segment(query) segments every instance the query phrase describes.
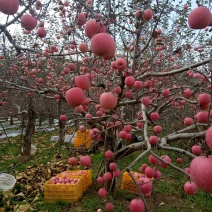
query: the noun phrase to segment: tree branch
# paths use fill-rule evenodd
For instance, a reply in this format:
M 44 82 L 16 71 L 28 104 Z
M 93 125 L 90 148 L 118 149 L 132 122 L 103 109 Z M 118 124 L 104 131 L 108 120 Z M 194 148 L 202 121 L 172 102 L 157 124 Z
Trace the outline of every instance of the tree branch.
M 159 72 L 147 73 L 140 77 L 140 79 L 144 79 L 148 77 L 152 77 L 156 76 L 159 77 L 168 76 L 184 72 L 190 70 L 191 68 L 195 68 L 206 64 L 210 62 L 211 60 L 210 58 L 208 59 L 198 63 L 196 63 L 192 65 L 187 66 L 183 68 L 174 70 L 173 71 L 165 72 Z

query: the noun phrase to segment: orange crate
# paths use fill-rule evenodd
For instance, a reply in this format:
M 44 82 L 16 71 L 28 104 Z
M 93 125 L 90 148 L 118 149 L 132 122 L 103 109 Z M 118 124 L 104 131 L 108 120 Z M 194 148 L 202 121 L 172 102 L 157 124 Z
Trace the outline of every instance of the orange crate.
M 57 177 L 61 177 L 65 176 L 68 177 L 80 177 L 78 178 L 82 177 L 82 185 L 83 191 L 86 191 L 88 187 L 92 184 L 92 179 L 91 170 L 69 170 L 64 172 L 63 172 L 57 175 Z
M 73 177 L 71 178 L 75 178 L 79 179 L 77 183 L 75 184 L 51 184 L 51 180 L 47 181 L 44 185 L 44 200 L 47 202 L 55 202 L 59 201 L 72 202 L 76 202 L 79 200 L 83 193 L 82 182 L 82 178 Z
M 89 134 L 91 132 L 88 130 L 84 131 L 86 132 L 81 132 L 79 129 L 77 132 L 77 135 L 74 141 L 74 146 L 75 148 L 79 148 L 82 144 L 83 146 L 81 147 L 84 148 L 89 149 L 91 147 L 92 141 Z M 86 145 L 83 145 L 84 143 Z
M 121 189 L 126 190 L 132 193 L 139 194 L 139 192 L 137 186 L 136 186 L 128 172 L 127 171 L 123 173 L 121 185 Z M 140 173 L 134 172 L 133 172 L 131 173 L 134 175 L 136 182 L 140 177 L 145 176 Z

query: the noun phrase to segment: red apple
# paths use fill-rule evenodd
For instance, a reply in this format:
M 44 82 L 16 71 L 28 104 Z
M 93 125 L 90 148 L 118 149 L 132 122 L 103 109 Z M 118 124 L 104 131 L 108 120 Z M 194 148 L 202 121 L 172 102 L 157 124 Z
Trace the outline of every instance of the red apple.
M 149 155 L 148 159 L 151 164 L 158 164 L 158 160 L 155 156 L 151 155 Z
M 135 78 L 133 76 L 129 76 L 125 78 L 125 85 L 129 87 L 132 87 L 133 86 L 135 82 Z
M 79 128 L 80 132 L 85 132 L 86 131 L 86 127 L 84 125 L 80 125 Z
M 124 126 L 124 129 L 127 133 L 131 132 L 132 128 L 132 125 L 128 124 Z
M 137 19 L 141 18 L 142 13 L 141 10 L 137 10 L 135 14 L 136 18 L 139 18 Z
M 91 162 L 91 160 L 90 156 L 86 155 L 87 156 L 82 156 L 80 159 L 80 164 L 83 166 L 90 166 Z
M 113 38 L 109 34 L 105 33 L 98 33 L 91 38 L 91 42 L 90 47 L 93 53 L 97 56 L 103 57 L 106 60 L 112 59 L 115 55 L 116 48 L 116 44 Z
M 209 127 L 207 131 L 206 132 L 206 136 L 205 137 L 207 144 L 211 150 L 212 152 L 212 127 Z
M 118 58 L 115 62 L 115 66 L 117 70 L 118 68 L 118 71 L 123 71 L 126 67 L 127 64 L 125 59 L 123 58 Z
M 85 119 L 91 119 L 92 117 L 93 116 L 89 113 L 88 112 L 85 116 Z
M 107 195 L 107 191 L 103 188 L 100 188 L 98 192 L 98 195 L 101 197 L 105 197 Z
M 111 159 L 113 156 L 113 152 L 111 150 L 107 150 L 105 153 L 105 157 L 108 159 Z
M 43 78 L 39 78 L 38 81 L 39 84 L 43 84 L 44 83 L 44 79 Z
M 141 173 L 144 173 L 146 168 L 147 167 L 149 166 L 145 163 L 143 164 L 142 165 L 139 169 Z
M 135 89 L 139 89 L 142 88 L 143 84 L 142 81 L 135 81 L 134 85 L 133 85 Z
M 163 174 L 159 171 L 157 169 L 154 177 L 156 179 L 160 179 L 162 175 Z
M 86 22 L 86 17 L 84 13 L 80 13 L 76 15 L 76 22 L 78 26 L 83 26 Z
M 206 111 L 201 111 L 197 113 L 196 116 L 198 122 L 201 123 L 207 123 L 208 121 L 208 112 Z
M 137 127 L 141 129 L 142 127 L 143 129 L 143 124 L 144 126 L 143 122 L 137 122 Z
M 153 129 L 154 133 L 161 133 L 162 131 L 162 127 L 158 125 L 156 127 L 155 125 Z
M 154 145 L 158 143 L 158 137 L 153 135 L 149 137 L 149 141 L 151 145 Z
M 94 129 L 90 130 L 89 135 L 91 139 L 92 137 L 92 140 L 97 141 L 100 139 L 101 135 L 100 130 L 97 128 L 92 128 Z
M 195 121 L 191 118 L 187 117 L 184 119 L 184 125 L 187 126 L 191 126 L 194 122 Z
M 69 159 L 69 164 L 72 165 L 78 165 L 78 159 L 76 157 L 72 157 L 70 158 Z
M 121 132 L 120 130 L 119 137 L 123 139 L 127 139 L 127 137 L 128 133 L 124 130 L 122 130 Z
M 201 107 L 201 105 L 205 105 L 210 104 L 211 100 L 211 95 L 204 93 L 200 94 L 197 98 L 198 103 Z
M 118 100 L 118 98 L 111 92 L 105 92 L 100 95 L 100 99 L 99 99 L 101 107 L 107 109 L 112 110 L 116 107 Z
M 41 27 L 40 26 L 37 30 L 37 36 L 41 38 L 42 38 L 46 37 L 46 33 L 47 35 L 45 28 Z
M 84 93 L 82 89 L 77 87 L 75 87 L 70 89 L 66 92 L 66 93 L 65 97 L 66 101 L 70 106 L 74 107 L 78 106 L 82 104 L 84 100 Z
M 106 172 L 105 174 L 104 172 L 103 178 L 106 182 L 112 180 L 113 175 L 112 174 L 111 172 Z
M 115 171 L 117 168 L 118 167 L 116 163 L 115 162 L 111 162 L 109 165 L 110 170 Z
M 88 46 L 87 43 L 80 43 L 79 46 L 79 50 L 82 52 L 86 52 L 88 50 Z
M 152 168 L 148 166 L 148 167 L 145 168 L 145 175 L 149 178 L 151 178 L 155 176 L 155 169 Z
M 0 0 L 0 12 L 1 12 L 7 15 L 13 15 L 18 11 L 19 5 L 19 0 Z
M 91 20 L 88 20 L 85 26 L 85 33 L 88 38 L 91 39 L 95 34 L 100 33 L 104 33 L 106 32 L 106 28 L 105 27 L 102 23 L 98 22 L 94 19 L 89 19 Z
M 82 89 L 83 90 L 87 90 L 89 88 L 90 84 L 90 82 L 87 76 L 85 75 L 77 75 L 79 76 L 75 76 L 75 80 L 74 81 L 76 86 Z
M 119 169 L 115 169 L 117 170 L 113 171 L 113 175 L 115 178 L 119 178 L 121 175 L 121 171 Z
M 60 115 L 60 121 L 62 122 L 66 122 L 67 120 L 67 116 L 65 115 Z
M 198 7 L 191 11 L 188 17 L 188 24 L 191 29 L 203 29 L 208 26 L 209 26 L 209 25 L 211 21 L 211 14 L 210 10 L 206 7 L 205 6 L 201 6 L 199 7 Z
M 55 94 L 54 97 L 55 100 L 59 100 L 60 98 L 60 94 Z
M 179 165 L 180 164 L 183 162 L 182 158 L 177 158 L 176 161 Z
M 36 18 L 35 18 L 29 14 L 24 14 L 21 18 L 21 23 L 22 27 L 26 29 L 27 30 L 32 30 L 36 27 L 37 23 L 37 22 Z
M 132 91 L 131 90 L 127 90 L 125 93 L 125 96 L 129 99 L 131 99 L 132 95 Z
M 191 150 L 193 154 L 199 156 L 202 152 L 201 146 L 197 145 L 192 146 L 192 149 Z
M 122 91 L 121 87 L 119 86 L 115 88 L 114 91 L 116 94 L 120 94 Z
M 131 199 L 130 206 L 130 212 L 144 212 L 145 211 L 145 207 L 144 203 L 142 199 L 133 199 L 132 201 Z
M 183 94 L 184 94 L 186 98 L 189 98 L 192 94 L 192 90 L 191 92 L 190 88 L 186 88 L 188 89 L 184 90 Z
M 147 107 L 149 107 L 149 106 L 151 103 L 151 101 L 149 97 L 142 97 L 141 102 L 142 103 Z
M 171 158 L 170 157 L 166 155 L 167 156 L 161 156 L 161 158 L 169 163 L 171 163 Z M 159 160 L 159 166 L 161 166 L 163 168 L 167 168 L 169 165 Z
M 193 159 L 190 166 L 190 174 L 193 181 L 197 186 L 199 188 L 206 192 L 211 193 L 212 193 L 212 170 L 211 166 L 212 162 L 212 156 L 204 157 L 206 156 L 200 156 Z
M 140 186 L 141 190 L 143 194 L 147 194 L 151 192 L 152 190 L 152 182 L 149 178 L 145 177 L 142 177 L 138 179 L 138 183 Z
M 186 168 L 185 171 L 187 173 L 190 175 L 190 168 Z M 189 179 L 191 178 L 187 175 L 184 176 L 188 179 Z
M 114 207 L 113 203 L 110 203 L 110 202 L 106 204 L 106 210 L 109 211 L 113 211 Z
M 76 106 L 74 109 L 76 113 L 82 113 L 84 109 L 82 105 L 78 105 L 80 106 Z
M 170 94 L 170 90 L 168 89 L 166 89 L 162 91 L 162 95 L 165 97 L 169 96 Z
M 101 185 L 103 185 L 105 181 L 104 181 L 103 177 L 98 176 L 100 177 L 97 178 L 97 182 Z
M 158 120 L 160 116 L 159 115 L 157 112 L 154 112 L 150 114 L 150 118 L 153 122 L 154 121 Z
M 188 183 L 187 181 L 184 185 L 184 190 L 186 194 L 191 195 L 195 195 L 197 193 L 198 189 L 195 183 L 193 182 L 188 181 Z
M 143 14 L 144 19 L 148 21 L 152 19 L 153 15 L 152 10 L 148 9 L 146 9 Z

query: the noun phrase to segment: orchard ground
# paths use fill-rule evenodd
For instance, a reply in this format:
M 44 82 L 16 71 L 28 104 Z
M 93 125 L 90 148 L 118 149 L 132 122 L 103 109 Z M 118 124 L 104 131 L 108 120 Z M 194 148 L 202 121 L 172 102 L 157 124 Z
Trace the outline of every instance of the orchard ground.
M 116 196 L 107 195 L 106 198 L 100 198 L 97 193 L 100 187 L 95 179 L 98 169 L 103 157 L 103 149 L 100 148 L 96 153 L 89 153 L 92 159 L 92 163 L 90 167 L 92 171 L 93 184 L 89 188 L 83 195 L 78 202 L 74 203 L 57 202 L 53 203 L 45 203 L 44 199 L 43 186 L 46 181 L 57 174 L 68 169 L 84 169 L 81 166 L 71 167 L 68 163 L 69 156 L 73 156 L 73 146 L 67 143 L 62 146 L 54 142 L 50 141 L 51 136 L 57 135 L 57 131 L 46 133 L 41 132 L 37 133 L 33 136 L 33 144 L 37 147 L 37 151 L 35 155 L 30 157 L 23 157 L 20 153 L 21 145 L 19 137 L 11 138 L 12 146 L 6 139 L 2 140 L 0 147 L 0 171 L 7 170 L 6 172 L 16 176 L 17 182 L 14 188 L 8 192 L 1 192 L 0 197 L 0 207 L 1 211 L 43 211 L 56 212 L 63 211 L 82 212 L 80 211 L 93 212 L 101 209 L 106 212 L 105 206 L 107 202 L 112 202 L 115 206 L 114 212 L 129 211 L 129 204 L 132 199 L 139 196 L 120 189 L 121 179 L 118 179 Z M 162 179 L 153 181 L 153 191 L 151 197 L 145 198 L 149 211 L 162 211 L 160 212 L 170 211 L 174 212 L 187 211 L 197 212 L 202 211 L 212 211 L 212 205 L 211 196 L 199 190 L 195 196 L 190 196 L 186 195 L 183 189 L 183 185 L 187 180 L 183 175 L 176 170 L 172 170 L 170 167 L 166 169 L 160 169 L 162 172 Z M 122 172 L 122 175 L 129 163 L 138 156 L 139 152 L 137 152 L 124 158 L 117 163 Z M 133 170 L 139 173 L 139 168 L 142 163 L 148 163 L 148 155 L 139 163 L 134 166 Z M 179 165 L 182 168 L 186 168 L 190 162 L 189 157 L 182 157 L 183 163 Z M 173 161 L 177 158 L 175 154 L 169 154 Z M 78 159 L 83 153 L 78 152 L 77 155 Z

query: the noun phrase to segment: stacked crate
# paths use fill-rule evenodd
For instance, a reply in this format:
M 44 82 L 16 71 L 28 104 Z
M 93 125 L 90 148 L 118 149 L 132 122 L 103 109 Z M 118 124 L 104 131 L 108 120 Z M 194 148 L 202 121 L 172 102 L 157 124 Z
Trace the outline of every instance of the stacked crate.
M 77 178 L 78 180 L 79 181 L 75 184 L 52 184 L 50 180 L 44 184 L 44 198 L 46 202 L 53 202 L 60 201 L 71 202 L 75 202 L 79 200 L 83 193 L 83 190 L 82 179 Z
M 59 201 L 72 202 L 76 202 L 79 200 L 83 193 L 84 190 L 85 192 L 92 183 L 92 179 L 91 170 L 70 170 L 61 173 L 56 176 L 57 178 L 61 179 L 74 178 L 78 179 L 78 182 L 74 184 L 52 184 L 52 180 L 47 181 L 44 186 L 44 198 L 46 202 L 54 202 Z
M 75 139 L 74 142 L 74 148 L 78 148 L 81 147 L 87 149 L 89 149 L 90 148 L 92 143 L 92 138 L 91 140 L 89 133 L 90 135 L 90 130 L 86 130 L 85 132 L 81 132 L 79 129 L 76 134 L 77 134 Z

